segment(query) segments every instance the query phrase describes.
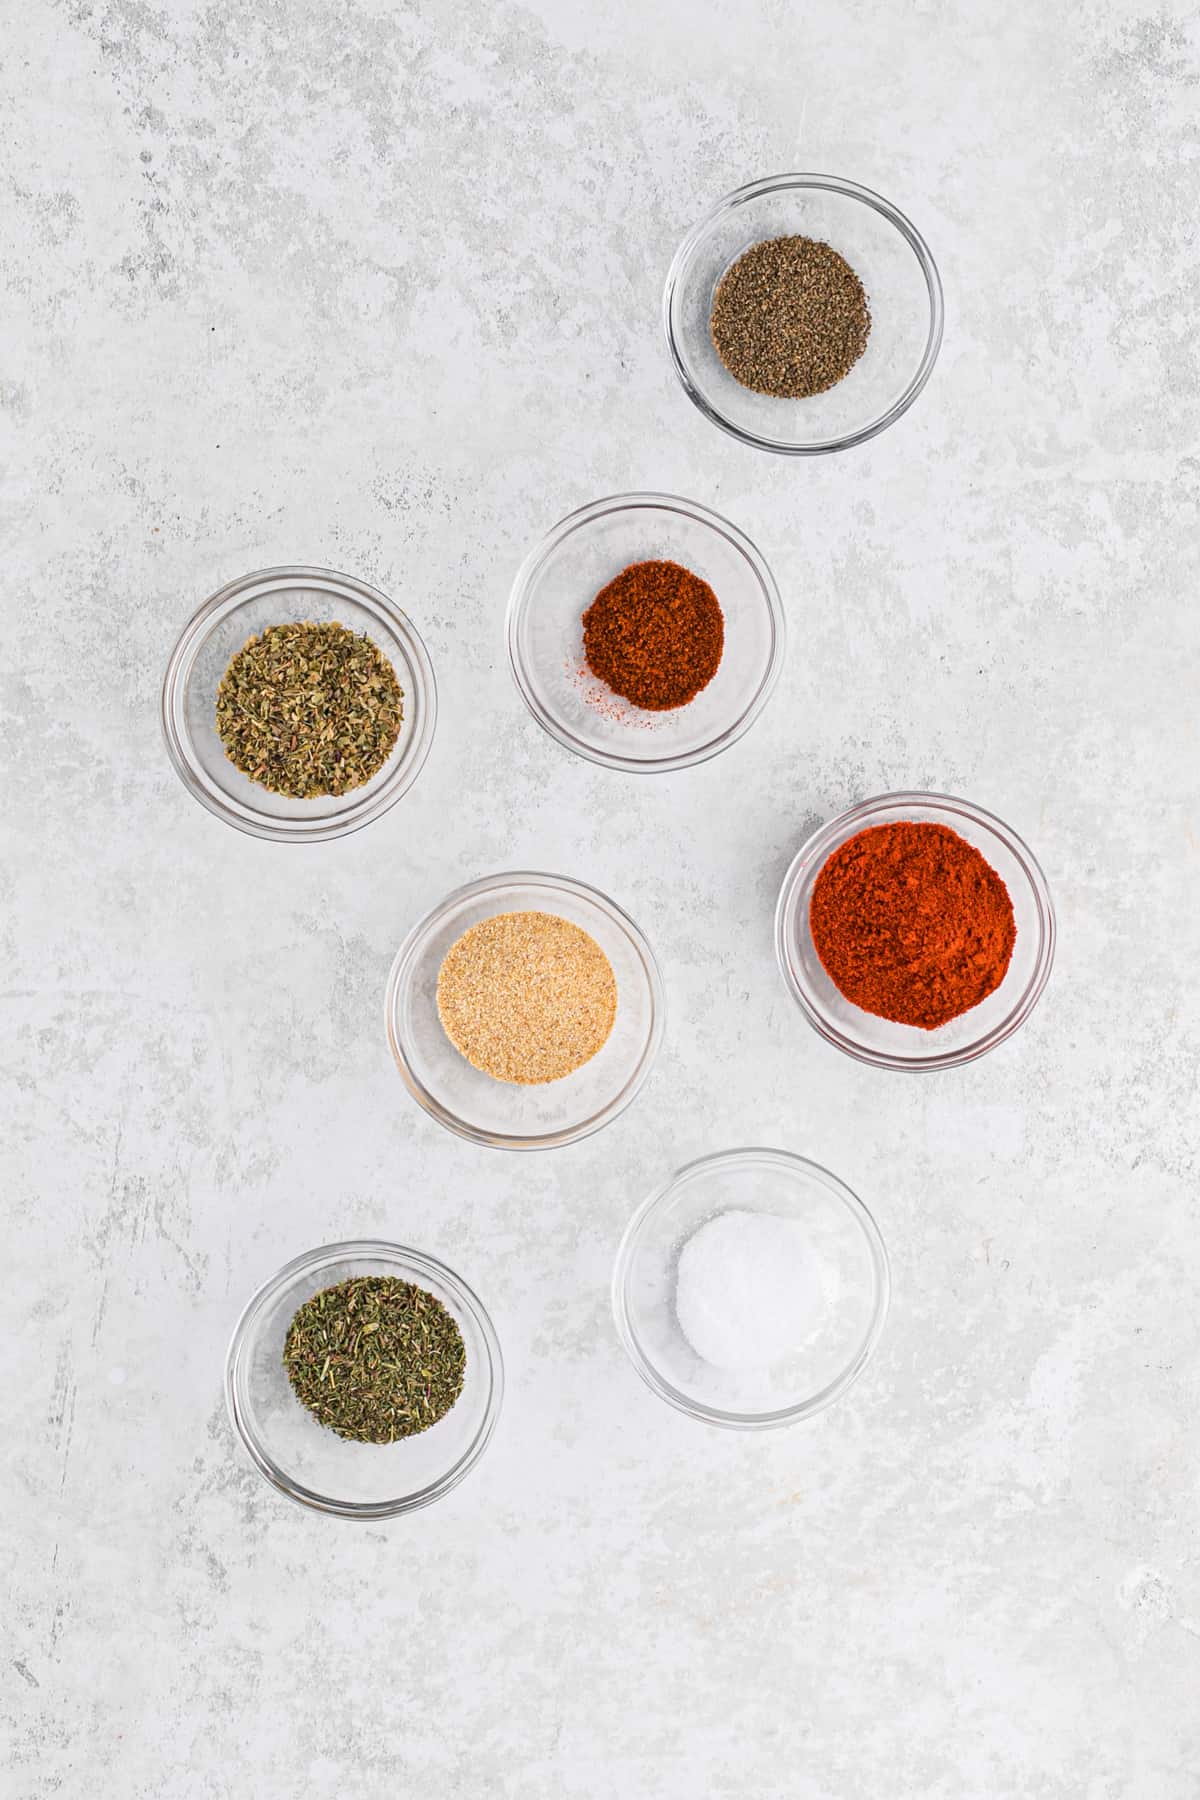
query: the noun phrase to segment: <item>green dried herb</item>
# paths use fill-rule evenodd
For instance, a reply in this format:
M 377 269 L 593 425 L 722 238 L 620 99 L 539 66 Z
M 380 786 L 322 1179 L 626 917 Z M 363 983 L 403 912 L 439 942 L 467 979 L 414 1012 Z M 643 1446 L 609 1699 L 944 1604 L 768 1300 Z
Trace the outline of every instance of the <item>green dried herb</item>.
M 866 349 L 871 321 L 866 295 L 860 278 L 842 256 L 827 243 L 796 234 L 758 242 L 734 262 L 717 285 L 709 320 L 714 347 L 729 373 L 746 388 L 774 397 L 806 398 L 828 390 L 847 375 Z
M 233 656 L 219 686 L 216 712 L 218 732 L 227 756 L 243 773 L 273 792 L 297 799 L 342 794 L 369 781 L 386 762 L 397 740 L 403 716 L 403 694 L 391 664 L 371 640 L 338 624 L 301 623 L 270 626 Z
M 296 1396 L 322 1424 L 348 1440 L 385 1444 L 425 1431 L 446 1414 L 462 1393 L 467 1354 L 459 1326 L 439 1298 L 418 1286 L 394 1277 L 352 1278 L 320 1291 L 297 1310 L 287 1333 L 282 1361 Z

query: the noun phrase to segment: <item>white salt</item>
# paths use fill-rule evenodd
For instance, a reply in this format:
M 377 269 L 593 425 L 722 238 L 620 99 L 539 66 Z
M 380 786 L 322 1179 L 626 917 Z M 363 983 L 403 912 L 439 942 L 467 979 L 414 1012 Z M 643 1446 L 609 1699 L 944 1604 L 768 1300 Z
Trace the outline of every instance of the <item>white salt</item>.
M 676 1313 L 681 1330 L 696 1354 L 715 1367 L 731 1371 L 763 1368 L 778 1363 L 814 1335 L 832 1298 L 837 1276 L 814 1252 L 810 1235 L 800 1221 L 767 1213 L 731 1209 L 708 1220 L 693 1233 L 680 1251 L 676 1285 Z

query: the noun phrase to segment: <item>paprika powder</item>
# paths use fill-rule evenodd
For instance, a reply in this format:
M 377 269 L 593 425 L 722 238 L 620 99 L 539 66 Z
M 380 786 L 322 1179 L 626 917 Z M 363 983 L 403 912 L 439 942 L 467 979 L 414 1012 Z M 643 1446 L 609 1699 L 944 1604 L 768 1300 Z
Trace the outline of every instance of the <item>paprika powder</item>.
M 950 828 L 933 822 L 906 821 L 869 827 L 843 843 L 825 862 L 814 885 L 809 913 L 812 942 L 827 973 L 847 1001 L 879 1017 L 930 1031 L 978 1005 L 1000 985 L 1009 967 L 1016 936 L 1015 912 L 1005 883 L 977 849 Z
M 724 617 L 712 588 L 686 568 L 669 560 L 650 560 L 630 565 L 601 590 L 583 615 L 584 652 L 588 669 L 615 693 L 639 708 L 654 711 L 672 710 L 688 704 L 713 678 L 721 660 L 724 641 Z

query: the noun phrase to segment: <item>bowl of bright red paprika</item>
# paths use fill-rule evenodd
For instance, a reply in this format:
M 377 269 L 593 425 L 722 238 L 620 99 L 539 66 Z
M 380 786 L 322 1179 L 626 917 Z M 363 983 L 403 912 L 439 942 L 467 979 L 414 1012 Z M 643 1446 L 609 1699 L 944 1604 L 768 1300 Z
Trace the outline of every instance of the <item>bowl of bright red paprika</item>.
M 575 754 L 597 763 L 633 772 L 671 771 L 702 762 L 734 744 L 759 717 L 779 678 L 785 647 L 785 619 L 774 578 L 757 547 L 735 525 L 695 501 L 658 493 L 633 493 L 600 499 L 559 521 L 529 553 L 514 579 L 505 632 L 514 679 L 527 707 L 548 734 Z
M 796 856 L 784 880 L 776 910 L 776 950 L 785 981 L 808 1021 L 826 1040 L 862 1062 L 903 1070 L 945 1069 L 976 1059 L 1009 1038 L 1028 1018 L 1046 986 L 1053 961 L 1056 929 L 1053 905 L 1044 874 L 1030 849 L 1005 822 L 968 801 L 937 793 L 894 793 L 864 801 L 815 831 Z

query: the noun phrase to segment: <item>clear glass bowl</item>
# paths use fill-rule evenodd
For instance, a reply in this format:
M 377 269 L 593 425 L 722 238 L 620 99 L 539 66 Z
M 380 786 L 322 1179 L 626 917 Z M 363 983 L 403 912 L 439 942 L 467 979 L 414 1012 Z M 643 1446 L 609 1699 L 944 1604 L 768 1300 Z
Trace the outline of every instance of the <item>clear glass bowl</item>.
M 458 1485 L 482 1455 L 495 1429 L 503 1396 L 503 1367 L 498 1338 L 488 1314 L 469 1286 L 436 1258 L 387 1242 L 368 1240 L 327 1245 L 293 1259 L 255 1293 L 236 1325 L 227 1356 L 224 1390 L 231 1423 L 262 1477 L 288 1498 L 317 1511 L 365 1521 L 387 1518 L 428 1505 Z M 346 1441 L 319 1423 L 293 1394 L 282 1360 L 287 1331 L 298 1308 L 320 1290 L 347 1279 L 368 1276 L 396 1277 L 419 1285 L 440 1299 L 460 1326 L 466 1349 L 465 1387 L 452 1409 L 430 1429 L 388 1446 Z
M 732 1428 L 761 1429 L 791 1424 L 815 1415 L 845 1393 L 861 1373 L 882 1332 L 890 1298 L 889 1264 L 880 1232 L 867 1208 L 839 1178 L 800 1156 L 779 1150 L 751 1148 L 711 1155 L 687 1165 L 641 1205 L 623 1235 L 612 1277 L 612 1302 L 617 1332 L 639 1375 L 659 1397 L 696 1419 Z M 729 1210 L 756 1212 L 792 1220 L 802 1227 L 823 1276 L 820 1308 L 809 1312 L 795 1349 L 783 1362 L 751 1370 L 722 1370 L 705 1361 L 689 1344 L 676 1317 L 676 1279 L 681 1250 L 699 1226 Z
M 475 1142 L 499 1148 L 527 1150 L 561 1146 L 592 1134 L 618 1116 L 633 1100 L 649 1074 L 661 1044 L 665 1020 L 665 995 L 654 954 L 633 921 L 608 897 L 584 884 L 545 873 L 519 872 L 491 875 L 454 891 L 413 929 L 397 954 L 389 978 L 385 1003 L 388 1040 L 405 1085 L 422 1107 L 447 1128 Z M 617 983 L 617 1016 L 609 1039 L 591 1060 L 563 1079 L 527 1087 L 495 1080 L 469 1064 L 445 1035 L 435 1002 L 438 974 L 448 950 L 466 930 L 485 919 L 511 911 L 546 911 L 570 920 L 592 936 L 610 960 Z
M 553 738 L 587 760 L 633 772 L 677 770 L 717 755 L 745 733 L 765 706 L 781 671 L 786 627 L 776 584 L 760 553 L 745 535 L 715 513 L 689 500 L 643 492 L 598 500 L 563 519 L 531 551 L 515 577 L 505 628 L 515 683 L 532 714 Z M 632 563 L 653 559 L 675 560 L 711 585 L 724 613 L 725 637 L 721 662 L 712 680 L 689 704 L 672 712 L 650 712 L 628 705 L 585 670 L 581 617 L 601 588 Z
M 995 816 L 964 800 L 939 794 L 897 793 L 866 800 L 820 828 L 807 841 L 790 866 L 781 889 L 775 916 L 776 951 L 783 977 L 808 1020 L 824 1038 L 860 1061 L 903 1071 L 945 1069 L 971 1061 L 1002 1043 L 1029 1017 L 1049 978 L 1055 947 L 1055 918 L 1047 882 L 1036 860 L 1019 836 Z M 1014 909 L 1017 935 L 1011 963 L 1002 984 L 978 1006 L 932 1031 L 880 1019 L 847 1001 L 827 975 L 812 943 L 808 919 L 813 887 L 824 864 L 840 844 L 868 827 L 910 820 L 935 822 L 953 830 L 977 848 L 1007 885 Z
M 431 663 L 419 634 L 407 615 L 384 595 L 352 577 L 321 569 L 286 567 L 255 572 L 230 583 L 203 603 L 184 629 L 168 665 L 162 692 L 162 723 L 170 758 L 188 790 L 214 814 L 245 832 L 277 841 L 312 842 L 344 836 L 384 814 L 414 783 L 430 750 L 436 719 L 436 689 Z M 243 774 L 226 756 L 216 729 L 216 693 L 231 658 L 248 640 L 272 624 L 335 621 L 358 633 L 365 632 L 393 665 L 404 696 L 404 717 L 397 743 L 385 766 L 367 783 L 342 795 L 299 800 L 273 793 Z
M 663 319 L 672 362 L 688 396 L 713 423 L 750 446 L 783 454 L 814 455 L 850 448 L 885 430 L 909 408 L 928 380 L 939 351 L 944 324 L 940 277 L 926 243 L 911 222 L 887 200 L 856 183 L 820 174 L 786 174 L 751 183 L 724 198 L 685 238 L 672 263 L 664 290 Z M 847 376 L 825 393 L 803 399 L 782 399 L 754 392 L 737 382 L 718 358 L 709 329 L 715 288 L 729 267 L 754 244 L 772 237 L 802 235 L 825 241 L 845 257 L 864 284 L 872 316 L 867 348 Z

